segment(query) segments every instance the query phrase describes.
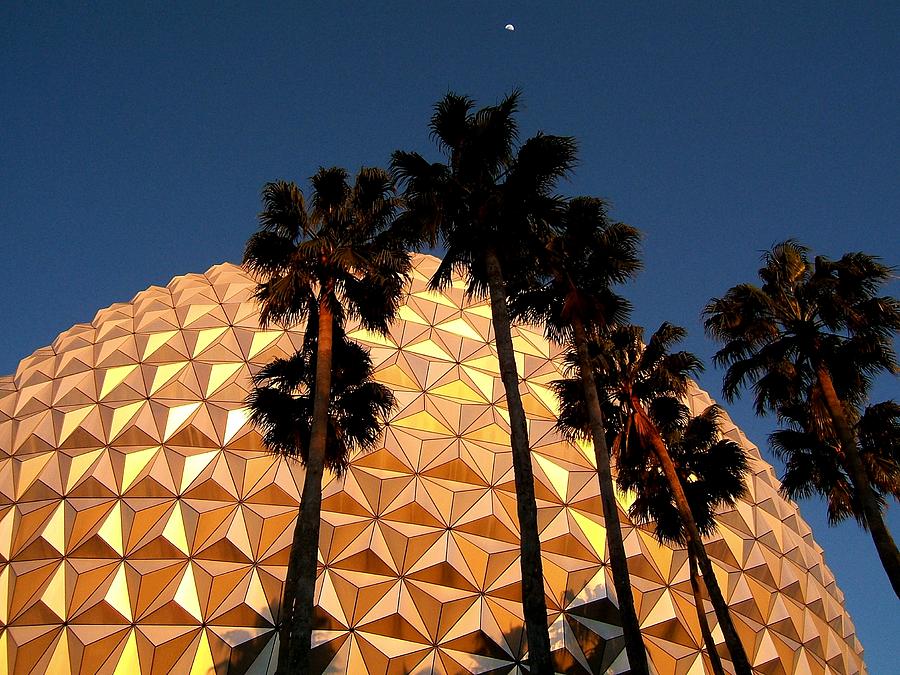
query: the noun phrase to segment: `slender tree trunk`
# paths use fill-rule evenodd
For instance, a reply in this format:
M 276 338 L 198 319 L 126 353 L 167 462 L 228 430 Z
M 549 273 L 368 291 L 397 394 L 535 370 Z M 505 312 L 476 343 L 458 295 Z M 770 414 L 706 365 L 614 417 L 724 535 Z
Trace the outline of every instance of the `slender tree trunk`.
M 706 614 L 698 577 L 698 572 L 696 560 L 691 548 L 688 548 L 689 569 L 691 586 L 692 588 L 699 624 L 702 636 L 713 671 L 715 675 L 726 675 L 714 641 Z
M 702 540 L 674 464 L 658 431 L 649 418 L 639 401 L 632 399 L 632 404 L 639 429 L 649 438 L 675 498 L 676 505 L 686 530 L 688 547 L 692 548 L 708 591 L 737 675 L 752 675 L 750 663 L 731 618 L 726 602 L 716 579 L 712 564 L 703 545 Z
M 519 390 L 519 379 L 515 360 L 507 302 L 506 288 L 499 259 L 493 249 L 484 253 L 492 315 L 500 372 L 506 395 L 510 419 L 512 460 L 517 498 L 517 510 L 520 532 L 522 602 L 529 653 L 529 671 L 534 675 L 549 675 L 554 672 L 550 644 L 539 535 L 532 463 L 528 439 L 526 419 Z
M 845 467 L 850 476 L 868 528 L 883 566 L 896 595 L 900 599 L 900 553 L 888 528 L 871 486 L 868 474 L 861 458 L 855 437 L 847 420 L 846 411 L 836 392 L 830 375 L 825 368 L 820 366 L 817 373 L 818 381 L 824 395 L 824 399 L 839 439 L 846 460 Z
M 302 513 L 302 499 L 294 529 L 286 577 L 283 589 L 279 633 L 279 654 L 276 675 L 289 673 L 289 658 L 292 632 L 294 624 L 294 616 L 299 566 L 299 552 L 302 546 L 301 541 L 302 532 L 300 525 Z
M 649 673 L 647 657 L 634 604 L 626 555 L 616 501 L 609 452 L 605 435 L 605 426 L 588 348 L 588 339 L 582 322 L 576 318 L 572 322 L 581 378 L 591 426 L 591 431 L 599 481 L 602 508 L 606 528 L 610 565 L 617 596 L 630 669 L 636 675 Z
M 306 675 L 310 672 L 309 661 L 314 613 L 314 598 L 316 577 L 322 495 L 322 482 L 328 427 L 328 409 L 330 401 L 333 337 L 333 314 L 327 299 L 327 293 L 323 293 L 319 305 L 319 320 L 316 361 L 316 376 L 309 452 L 298 520 L 296 527 L 291 557 L 297 556 L 296 587 L 293 611 L 289 613 L 292 623 L 288 644 L 280 647 L 278 671 L 279 675 Z

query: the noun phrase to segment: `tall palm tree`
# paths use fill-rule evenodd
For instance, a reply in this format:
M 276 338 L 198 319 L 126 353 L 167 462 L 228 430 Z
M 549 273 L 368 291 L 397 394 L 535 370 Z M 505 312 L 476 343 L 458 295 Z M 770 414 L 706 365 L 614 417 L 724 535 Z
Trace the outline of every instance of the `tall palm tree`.
M 655 418 L 663 418 L 662 409 L 687 393 L 690 376 L 702 371 L 702 364 L 695 355 L 684 351 L 671 353 L 671 348 L 685 336 L 684 329 L 664 322 L 644 346 L 642 328 L 634 326 L 617 326 L 601 334 L 591 346 L 595 381 L 609 408 L 607 429 L 621 433 L 621 437 L 628 439 L 626 448 L 636 444 L 652 453 L 665 479 L 684 529 L 684 537 L 689 551 L 695 558 L 705 583 L 736 672 L 740 675 L 751 675 L 750 664 L 715 576 L 711 562 L 702 543 L 702 535 L 674 462 Z M 569 425 L 583 424 L 585 419 L 578 393 L 579 387 L 571 380 L 563 380 L 554 385 L 562 402 L 561 423 Z
M 885 570 L 896 594 L 900 599 L 900 553 L 886 524 L 873 481 L 863 460 L 854 426 L 866 399 L 872 378 L 880 372 L 898 373 L 892 338 L 900 331 L 900 302 L 894 298 L 876 295 L 892 275 L 892 269 L 880 263 L 877 258 L 861 253 L 848 253 L 835 262 L 819 256 L 811 262 L 807 248 L 789 239 L 765 253 L 759 275 L 763 285 L 741 284 L 729 289 L 725 296 L 711 300 L 704 312 L 707 332 L 724 345 L 715 356 L 716 363 L 727 367 L 722 388 L 726 399 L 733 400 L 744 387 L 753 386 L 757 413 L 796 413 L 798 404 L 806 407 L 810 431 L 820 439 L 837 439 L 841 465 L 852 483 L 864 526 L 868 527 Z
M 605 424 L 588 349 L 589 337 L 613 324 L 626 320 L 630 310 L 628 302 L 612 290 L 612 286 L 630 279 L 640 268 L 638 249 L 640 234 L 634 227 L 609 220 L 603 200 L 581 196 L 570 201 L 546 247 L 543 273 L 537 285 L 519 290 L 513 285 L 511 310 L 514 317 L 544 326 L 549 339 L 561 343 L 570 343 L 578 360 L 578 376 L 589 424 L 575 433 L 592 440 L 599 480 L 602 508 L 606 527 L 611 570 L 618 600 L 630 670 L 634 673 L 650 673 L 633 597 L 615 494 L 609 450 L 604 433 Z M 571 428 L 562 427 L 569 436 Z
M 721 408 L 712 404 L 697 416 L 691 417 L 688 407 L 676 398 L 664 397 L 651 403 L 649 414 L 660 431 L 676 469 L 680 483 L 701 536 L 709 536 L 716 531 L 715 513 L 721 508 L 730 507 L 747 494 L 745 477 L 749 467 L 747 455 L 740 445 L 720 436 Z M 685 546 L 687 539 L 686 528 L 678 509 L 673 492 L 656 456 L 643 442 L 638 433 L 627 436 L 620 432 L 616 442 L 619 459 L 618 483 L 620 488 L 636 494 L 628 514 L 638 523 L 655 523 L 654 535 L 660 541 Z M 690 580 L 701 632 L 713 670 L 718 675 L 725 674 L 708 622 L 698 579 L 697 559 L 692 549 L 688 547 Z
M 511 445 L 520 532 L 523 607 L 531 673 L 553 673 L 543 579 L 533 475 L 525 415 L 520 396 L 508 307 L 507 278 L 529 274 L 549 223 L 561 208 L 562 200 L 553 194 L 556 183 L 572 169 L 576 146 L 571 138 L 538 134 L 517 147 L 518 129 L 515 117 L 519 96 L 515 91 L 496 105 L 476 110 L 471 98 L 450 93 L 435 105 L 430 124 L 431 133 L 445 157 L 445 162 L 430 163 L 417 153 L 397 151 L 392 156 L 392 171 L 404 188 L 407 209 L 400 222 L 410 241 L 445 245 L 446 253 L 430 283 L 437 290 L 450 284 L 455 270 L 467 275 L 469 296 L 489 296 L 500 372 L 507 399 L 511 431 Z
M 781 423 L 788 425 L 770 435 L 770 442 L 774 451 L 784 463 L 784 473 L 781 479 L 781 491 L 790 499 L 799 499 L 819 494 L 826 498 L 829 523 L 833 525 L 853 516 L 862 524 L 865 520 L 858 496 L 841 460 L 840 443 L 836 438 L 824 438 L 814 431 L 815 426 L 807 406 L 799 404 L 779 408 Z M 880 508 L 888 495 L 900 501 L 900 405 L 893 401 L 886 401 L 868 407 L 853 429 L 859 442 L 861 457 Z
M 244 265 L 259 278 L 255 296 L 260 305 L 260 323 L 264 327 L 274 323 L 287 326 L 312 317 L 316 335 L 315 374 L 305 479 L 284 590 L 280 632 L 279 673 L 307 673 L 311 640 L 321 504 L 321 483 L 327 458 L 330 398 L 335 330 L 340 334 L 345 321 L 352 318 L 368 329 L 384 333 L 396 313 L 411 264 L 410 256 L 393 236 L 390 227 L 397 208 L 391 176 L 381 169 L 363 168 L 350 186 L 347 172 L 339 168 L 322 169 L 311 178 L 312 202 L 308 208 L 301 190 L 293 183 L 281 181 L 266 184 L 262 192 L 263 210 L 259 217 L 260 230 L 250 237 L 244 253 Z

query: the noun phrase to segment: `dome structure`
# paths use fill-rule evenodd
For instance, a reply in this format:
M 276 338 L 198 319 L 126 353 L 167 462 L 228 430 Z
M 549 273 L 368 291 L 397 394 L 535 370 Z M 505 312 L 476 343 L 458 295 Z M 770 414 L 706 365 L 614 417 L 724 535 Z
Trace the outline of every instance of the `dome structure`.
M 300 346 L 301 330 L 260 330 L 251 279 L 238 267 L 226 264 L 139 293 L 132 302 L 113 305 L 22 361 L 13 377 L 0 378 L 0 673 L 272 673 L 277 655 L 276 621 L 303 473 L 300 465 L 267 454 L 243 407 L 251 372 Z M 466 301 L 462 282 L 439 294 L 425 287 L 439 261 L 417 255 L 409 293 L 388 338 L 352 329 L 349 334 L 370 349 L 379 380 L 393 388 L 399 404 L 377 451 L 355 457 L 345 478 L 325 477 L 313 658 L 319 671 L 339 673 L 517 673 L 525 653 L 520 598 L 517 523 L 505 401 L 497 369 L 488 304 Z M 753 666 L 760 673 L 864 673 L 860 646 L 835 581 L 795 504 L 781 498 L 772 469 L 727 418 L 725 432 L 753 455 L 749 497 L 719 517 L 719 530 L 707 547 Z M 554 430 L 556 400 L 548 384 L 560 377 L 559 352 L 534 329 L 519 326 L 513 331 L 532 448 L 551 636 L 558 669 L 567 673 L 626 672 L 627 661 L 605 546 L 605 533 L 591 448 L 565 442 Z M 657 673 L 703 673 L 705 666 L 684 551 L 661 545 L 626 518 L 628 494 L 618 498 L 637 609 L 650 658 Z M 696 389 L 688 397 L 695 412 L 711 403 L 707 395 Z M 715 615 L 707 603 L 707 615 L 725 655 Z

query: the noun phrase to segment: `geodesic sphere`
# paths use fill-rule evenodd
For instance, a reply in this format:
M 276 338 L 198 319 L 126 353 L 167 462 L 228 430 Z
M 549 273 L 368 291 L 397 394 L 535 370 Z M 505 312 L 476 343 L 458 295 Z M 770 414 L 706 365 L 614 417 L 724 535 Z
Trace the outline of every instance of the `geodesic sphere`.
M 22 361 L 14 376 L 0 379 L 0 673 L 274 673 L 280 597 L 304 471 L 298 464 L 267 454 L 243 407 L 252 372 L 300 347 L 301 330 L 259 329 L 252 279 L 238 267 L 226 264 L 139 293 L 132 301 L 107 308 Z M 441 294 L 426 290 L 438 260 L 418 255 L 408 296 L 387 338 L 351 328 L 350 335 L 370 349 L 379 380 L 394 390 L 399 404 L 377 451 L 355 457 L 345 478 L 325 477 L 313 658 L 319 670 L 344 673 L 516 673 L 524 656 L 517 521 L 505 399 L 498 373 L 488 304 L 466 301 L 460 281 Z M 751 661 L 760 673 L 861 673 L 861 646 L 832 576 L 795 505 L 781 498 L 771 468 L 727 418 L 725 433 L 752 452 L 750 497 L 719 517 L 719 530 L 707 546 Z M 625 672 L 627 663 L 610 571 L 592 449 L 566 442 L 554 430 L 556 402 L 549 383 L 561 377 L 558 351 L 535 328 L 513 330 L 532 447 L 551 637 L 559 670 L 568 673 Z M 658 673 L 703 673 L 705 662 L 684 551 L 657 544 L 648 529 L 633 527 L 626 515 L 628 495 L 618 495 L 636 605 L 650 658 Z M 711 404 L 705 393 L 694 389 L 689 398 L 694 412 Z M 705 608 L 723 656 L 727 656 L 711 605 Z

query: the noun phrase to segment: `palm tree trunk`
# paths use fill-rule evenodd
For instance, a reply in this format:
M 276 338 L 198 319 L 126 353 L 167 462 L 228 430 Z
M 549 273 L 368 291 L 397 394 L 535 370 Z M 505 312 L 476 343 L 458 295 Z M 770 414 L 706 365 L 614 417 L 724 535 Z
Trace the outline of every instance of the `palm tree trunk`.
M 588 415 L 590 419 L 592 439 L 599 481 L 602 508 L 606 528 L 610 565 L 619 605 L 626 650 L 631 672 L 636 675 L 649 673 L 649 667 L 634 603 L 618 511 L 611 468 L 610 456 L 605 436 L 605 426 L 588 348 L 588 341 L 585 329 L 581 321 L 575 317 L 572 323 L 579 364 L 579 373 L 583 386 Z
M 751 675 L 750 663 L 731 618 L 728 607 L 717 581 L 711 562 L 703 545 L 702 540 L 676 469 L 662 438 L 639 401 L 633 398 L 632 403 L 638 427 L 650 440 L 654 451 L 672 490 L 678 510 L 687 534 L 687 544 L 693 551 L 699 566 L 718 620 L 737 675 Z
M 276 675 L 281 675 L 289 672 L 289 660 L 292 630 L 294 626 L 294 617 L 299 566 L 299 552 L 302 546 L 301 541 L 301 533 L 302 499 L 301 506 L 299 510 L 293 533 L 292 542 L 282 597 L 279 634 L 279 654 Z
M 532 463 L 528 440 L 526 419 L 519 390 L 519 379 L 515 360 L 507 302 L 506 287 L 499 259 L 492 249 L 484 254 L 499 367 L 507 399 L 511 431 L 511 449 L 517 500 L 517 510 L 520 532 L 520 558 L 523 612 L 529 653 L 529 671 L 534 675 L 550 675 L 554 672 L 549 640 L 548 619 L 545 596 Z
M 690 580 L 701 633 L 713 671 L 715 675 L 726 675 L 714 641 L 706 614 L 702 594 L 699 584 L 697 562 L 691 548 L 687 548 L 688 553 Z
M 330 400 L 333 336 L 333 316 L 327 293 L 323 293 L 319 306 L 319 319 L 316 361 L 316 375 L 309 452 L 298 520 L 296 527 L 291 557 L 296 553 L 296 593 L 293 610 L 289 615 L 292 620 L 287 648 L 281 647 L 277 672 L 286 675 L 306 675 L 310 672 L 309 661 L 314 613 L 314 598 L 316 578 L 322 495 L 322 482 L 328 427 L 328 409 Z
M 824 367 L 819 366 L 817 373 L 818 382 L 822 390 L 827 407 L 839 439 L 846 461 L 845 466 L 853 483 L 868 528 L 883 566 L 896 595 L 900 599 L 900 553 L 887 526 L 874 494 L 853 433 L 847 420 L 846 411 L 836 392 L 830 375 Z

